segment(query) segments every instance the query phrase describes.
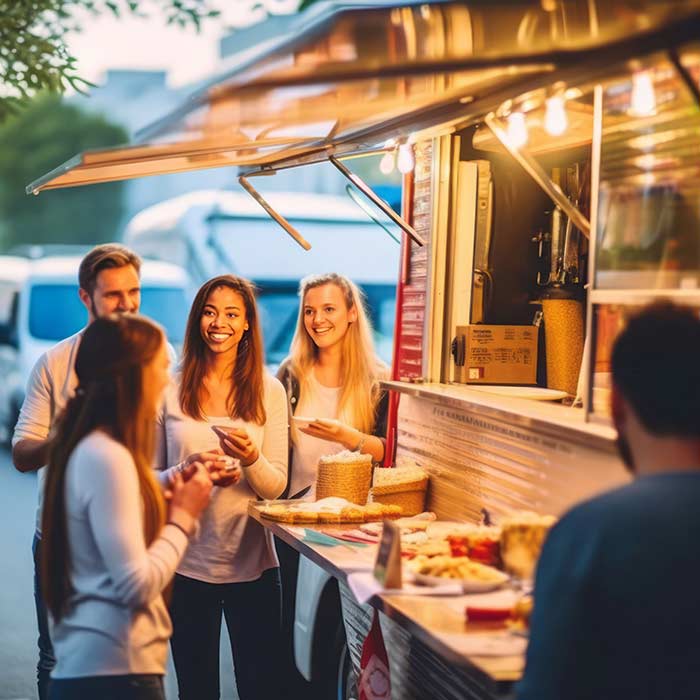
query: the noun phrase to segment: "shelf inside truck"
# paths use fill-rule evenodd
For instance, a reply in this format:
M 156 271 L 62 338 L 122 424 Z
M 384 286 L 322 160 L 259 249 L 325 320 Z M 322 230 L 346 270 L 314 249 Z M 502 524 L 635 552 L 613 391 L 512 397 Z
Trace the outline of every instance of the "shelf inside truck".
M 385 381 L 381 383 L 384 388 L 431 401 L 439 404 L 477 410 L 480 414 L 507 421 L 512 424 L 531 428 L 576 442 L 580 442 L 607 451 L 615 451 L 616 432 L 612 427 L 598 423 L 586 422 L 584 410 L 552 402 L 499 396 L 461 384 L 417 383 L 394 381 Z

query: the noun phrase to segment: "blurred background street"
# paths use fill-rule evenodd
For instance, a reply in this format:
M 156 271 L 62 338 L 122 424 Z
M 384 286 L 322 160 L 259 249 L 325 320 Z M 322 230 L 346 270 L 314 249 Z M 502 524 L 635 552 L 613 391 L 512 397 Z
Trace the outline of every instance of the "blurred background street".
M 3 584 L 0 588 L 0 666 L 0 699 L 34 698 L 36 691 L 35 677 L 36 653 L 36 626 L 33 600 L 31 546 L 34 529 L 34 515 L 36 499 L 36 478 L 34 474 L 21 474 L 13 468 L 8 451 L 0 450 L 0 527 L 3 533 L 1 555 L 3 566 Z

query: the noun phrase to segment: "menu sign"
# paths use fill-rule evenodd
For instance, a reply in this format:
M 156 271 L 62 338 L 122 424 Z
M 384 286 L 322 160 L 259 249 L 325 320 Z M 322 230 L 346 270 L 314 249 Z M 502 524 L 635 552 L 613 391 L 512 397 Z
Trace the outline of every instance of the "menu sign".
M 384 521 L 383 528 L 374 568 L 374 576 L 385 589 L 400 589 L 402 585 L 402 570 L 400 529 L 396 524 L 390 521 Z

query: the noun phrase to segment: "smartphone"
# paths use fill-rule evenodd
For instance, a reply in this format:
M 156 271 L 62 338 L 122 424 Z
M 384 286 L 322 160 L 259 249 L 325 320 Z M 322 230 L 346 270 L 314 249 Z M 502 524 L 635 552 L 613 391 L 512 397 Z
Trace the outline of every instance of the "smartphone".
M 225 439 L 229 437 L 229 429 L 222 426 L 214 425 L 210 427 L 214 433 L 220 438 Z

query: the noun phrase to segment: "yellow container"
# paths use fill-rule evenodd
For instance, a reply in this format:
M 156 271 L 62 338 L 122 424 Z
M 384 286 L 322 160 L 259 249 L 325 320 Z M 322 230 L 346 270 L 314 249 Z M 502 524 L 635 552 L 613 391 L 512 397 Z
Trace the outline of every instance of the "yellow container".
M 426 490 L 417 490 L 413 491 L 404 491 L 385 494 L 377 494 L 372 491 L 372 502 L 379 503 L 386 505 L 395 505 L 401 507 L 402 511 L 402 515 L 408 517 L 416 515 L 424 511 L 424 507 L 426 494 Z
M 344 498 L 353 503 L 363 505 L 367 503 L 372 476 L 372 462 L 371 455 L 345 451 L 334 455 L 322 456 L 319 461 L 316 485 L 316 500 L 332 496 Z
M 383 504 L 400 506 L 404 516 L 411 516 L 423 512 L 425 504 L 426 494 L 429 478 L 427 473 L 418 467 L 400 468 L 376 468 L 374 475 L 374 485 L 371 490 L 372 501 Z
M 578 380 L 583 353 L 584 337 L 583 304 L 575 299 L 558 298 L 546 299 L 542 300 L 544 316 L 546 347 L 547 382 L 548 388 L 564 391 L 571 395 L 576 395 Z

